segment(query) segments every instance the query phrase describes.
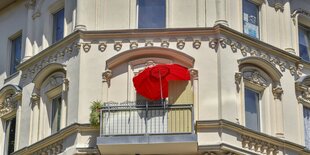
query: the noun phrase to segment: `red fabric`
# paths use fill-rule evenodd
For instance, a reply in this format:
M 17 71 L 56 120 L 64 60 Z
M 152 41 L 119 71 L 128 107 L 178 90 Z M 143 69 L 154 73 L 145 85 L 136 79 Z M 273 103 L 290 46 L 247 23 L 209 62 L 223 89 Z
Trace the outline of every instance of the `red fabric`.
M 171 80 L 190 80 L 190 75 L 188 69 L 184 67 L 177 64 L 160 64 L 155 66 L 147 68 L 133 78 L 134 87 L 139 94 L 147 98 L 152 100 L 156 100 L 161 99 L 160 80 L 161 78 L 162 86 L 162 92 L 163 98 L 169 97 L 168 96 L 168 82 Z

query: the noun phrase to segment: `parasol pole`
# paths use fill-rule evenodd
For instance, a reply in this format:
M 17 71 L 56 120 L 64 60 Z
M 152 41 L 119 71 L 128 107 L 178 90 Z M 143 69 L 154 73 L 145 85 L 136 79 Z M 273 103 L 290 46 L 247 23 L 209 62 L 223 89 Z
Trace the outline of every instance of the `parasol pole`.
M 158 70 L 159 73 L 160 87 L 161 103 L 161 105 L 162 103 L 164 108 L 163 113 L 163 117 L 162 122 L 163 124 L 162 123 L 163 129 L 163 133 L 164 131 L 164 125 L 165 111 L 165 103 L 163 101 L 162 86 L 162 82 L 161 77 L 160 70 Z

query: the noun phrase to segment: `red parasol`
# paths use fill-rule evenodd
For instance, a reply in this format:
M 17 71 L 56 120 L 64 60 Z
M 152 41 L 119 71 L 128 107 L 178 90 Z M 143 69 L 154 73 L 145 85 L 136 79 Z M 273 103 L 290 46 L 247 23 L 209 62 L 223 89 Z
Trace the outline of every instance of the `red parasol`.
M 177 64 L 159 64 L 152 67 L 149 67 L 144 70 L 133 78 L 133 82 L 136 90 L 139 94 L 149 99 L 154 100 L 162 99 L 168 97 L 168 82 L 171 80 L 190 80 L 190 75 L 188 69 L 184 67 Z

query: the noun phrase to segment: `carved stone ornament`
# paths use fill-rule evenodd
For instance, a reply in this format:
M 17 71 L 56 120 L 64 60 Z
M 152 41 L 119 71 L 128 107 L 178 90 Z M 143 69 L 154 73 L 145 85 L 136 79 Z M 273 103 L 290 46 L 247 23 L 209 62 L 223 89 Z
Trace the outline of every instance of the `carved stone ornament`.
M 198 49 L 200 48 L 201 44 L 201 43 L 199 40 L 195 40 L 193 43 L 193 48 Z
M 89 52 L 91 48 L 91 45 L 89 43 L 85 43 L 84 42 L 83 47 L 84 52 Z
M 236 72 L 235 75 L 235 82 L 237 89 L 238 93 L 240 89 L 240 85 L 242 77 L 242 73 L 240 72 Z
M 102 52 L 104 52 L 105 51 L 107 47 L 106 43 L 100 43 L 98 46 L 98 50 Z
M 120 42 L 115 42 L 114 46 L 114 50 L 119 51 L 120 51 L 122 47 L 122 43 Z
M 112 77 L 112 71 L 110 70 L 106 70 L 106 71 L 102 73 L 103 82 L 105 82 L 109 85 L 110 85 L 110 81 Z
M 156 65 L 156 63 L 152 60 L 150 60 L 145 63 L 145 67 L 152 67 Z
M 266 87 L 267 87 L 268 83 L 266 79 L 257 71 L 246 71 L 244 72 L 243 73 L 243 78 L 247 80 L 251 83 L 259 86 Z
M 276 85 L 272 88 L 272 92 L 274 96 L 274 99 L 278 99 L 281 100 L 282 98 L 283 90 L 280 84 L 274 84 Z
M 282 13 L 284 10 L 284 5 L 282 3 L 278 2 L 277 1 L 274 5 L 275 10 L 278 11 L 280 10 Z
M 304 66 L 302 64 L 298 64 L 297 66 L 296 73 L 297 78 L 299 78 L 303 75 L 302 70 Z
M 136 42 L 131 42 L 130 45 L 130 49 L 134 49 L 138 48 L 138 43 Z
M 270 142 L 259 139 L 245 135 L 241 135 L 242 141 L 242 147 L 247 149 L 252 150 L 259 153 L 271 155 L 277 155 L 279 151 L 279 146 L 270 143 Z
M 297 99 L 299 103 L 303 103 L 310 104 L 310 87 L 299 82 L 296 82 L 295 85 Z
M 168 41 L 164 41 L 161 43 L 161 47 L 166 48 L 170 47 L 169 46 L 169 42 Z
M 13 96 L 15 95 L 11 94 L 8 94 L 10 95 L 7 95 L 0 105 L 0 117 L 1 117 L 12 112 L 16 110 L 17 106 L 17 101 L 15 101 Z
M 242 47 L 241 48 L 241 53 L 243 56 L 247 56 L 247 53 L 249 53 L 249 48 L 245 46 L 244 46 Z
M 185 47 L 185 42 L 183 40 L 179 40 L 177 43 L 177 48 L 181 50 Z
M 44 147 L 44 148 L 37 151 L 32 154 L 34 155 L 55 155 L 59 154 L 63 152 L 63 147 L 62 143 L 63 143 L 62 141 L 58 141 L 58 142 L 52 144 L 47 146 L 48 147 Z
M 145 47 L 151 47 L 155 45 L 151 42 L 151 41 L 147 41 L 145 44 Z
M 25 7 L 28 9 L 34 9 L 36 4 L 36 0 L 27 0 L 25 4 Z
M 189 71 L 192 79 L 194 80 L 198 80 L 198 70 L 193 68 L 190 68 Z
M 32 93 L 31 98 L 31 100 L 32 104 L 37 105 L 39 104 L 40 96 L 36 93 Z

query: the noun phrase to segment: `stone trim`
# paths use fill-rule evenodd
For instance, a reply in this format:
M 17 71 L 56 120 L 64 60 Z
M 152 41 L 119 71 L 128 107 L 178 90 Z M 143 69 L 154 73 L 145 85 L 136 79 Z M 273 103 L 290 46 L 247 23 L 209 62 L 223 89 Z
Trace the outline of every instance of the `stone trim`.
M 268 144 L 270 148 L 277 148 L 279 151 L 281 146 L 282 147 L 286 149 L 290 149 L 295 151 L 299 153 L 305 154 L 310 153 L 310 151 L 305 148 L 305 147 L 295 143 L 282 139 L 263 133 L 254 131 L 247 128 L 243 126 L 226 120 L 221 119 L 219 120 L 210 120 L 206 121 L 200 120 L 201 121 L 196 121 L 196 132 L 204 132 L 209 129 L 213 129 L 228 130 L 233 131 L 239 134 L 240 137 L 244 139 L 245 140 L 240 141 L 240 143 L 250 138 L 254 140 L 256 146 L 259 142 L 263 142 L 264 144 Z M 250 151 L 252 150 L 247 147 L 243 147 Z
M 81 131 L 98 131 L 99 133 L 99 129 L 95 128 L 90 126 L 90 124 L 86 124 L 74 123 L 62 129 L 56 133 L 39 141 L 35 143 L 18 150 L 13 153 L 12 155 L 19 155 L 30 154 L 34 154 L 34 152 L 40 152 L 53 151 L 57 151 L 54 149 L 59 149 L 60 144 L 62 141 L 63 140 L 70 135 Z M 43 149 L 46 148 L 51 148 L 47 150 L 45 150 Z M 53 146 L 55 147 L 50 147 Z

